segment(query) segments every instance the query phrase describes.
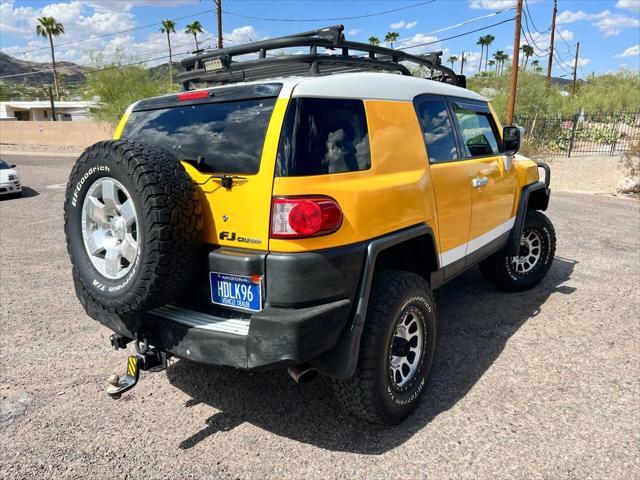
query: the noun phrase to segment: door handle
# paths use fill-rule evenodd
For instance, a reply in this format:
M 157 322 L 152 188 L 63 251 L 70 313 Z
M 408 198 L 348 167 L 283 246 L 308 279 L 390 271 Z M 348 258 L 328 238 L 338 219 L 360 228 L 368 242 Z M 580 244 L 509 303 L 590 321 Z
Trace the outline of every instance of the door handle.
M 479 177 L 472 179 L 472 186 L 478 188 L 476 187 L 481 187 L 487 185 L 489 181 L 488 177 L 484 176 L 486 177 Z

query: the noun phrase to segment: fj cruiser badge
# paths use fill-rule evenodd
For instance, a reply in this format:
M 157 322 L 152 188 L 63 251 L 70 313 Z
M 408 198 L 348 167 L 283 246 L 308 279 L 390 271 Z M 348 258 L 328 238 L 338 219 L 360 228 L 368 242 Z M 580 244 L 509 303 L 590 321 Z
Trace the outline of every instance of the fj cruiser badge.
M 230 232 L 222 231 L 219 236 L 220 240 L 236 241 L 242 243 L 254 244 L 258 244 L 262 243 L 262 240 L 255 238 L 251 238 L 247 237 L 237 236 L 235 232 Z

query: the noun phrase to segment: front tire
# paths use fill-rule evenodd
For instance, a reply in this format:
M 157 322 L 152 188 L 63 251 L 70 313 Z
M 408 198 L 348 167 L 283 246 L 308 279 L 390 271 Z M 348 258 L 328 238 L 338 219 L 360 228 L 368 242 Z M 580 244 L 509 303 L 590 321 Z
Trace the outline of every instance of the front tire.
M 360 354 L 356 374 L 348 380 L 331 380 L 335 396 L 345 409 L 357 416 L 373 423 L 397 424 L 409 415 L 418 405 L 431 369 L 436 346 L 436 315 L 434 298 L 427 282 L 421 277 L 413 273 L 397 271 L 382 271 L 375 275 L 361 342 Z
M 512 292 L 524 291 L 532 288 L 539 284 L 546 275 L 552 264 L 555 255 L 556 239 L 554 227 L 548 218 L 540 212 L 535 210 L 528 210 L 523 230 L 519 255 L 515 256 L 506 256 L 498 252 L 480 263 L 480 269 L 487 280 L 500 290 Z

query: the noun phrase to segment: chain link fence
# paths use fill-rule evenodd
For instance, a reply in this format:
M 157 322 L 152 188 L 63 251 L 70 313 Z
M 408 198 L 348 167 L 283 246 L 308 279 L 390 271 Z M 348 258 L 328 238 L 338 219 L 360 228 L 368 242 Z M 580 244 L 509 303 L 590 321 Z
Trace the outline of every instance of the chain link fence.
M 570 117 L 542 115 L 520 116 L 515 116 L 515 124 L 524 127 L 525 131 L 523 138 L 523 151 L 530 153 L 559 155 L 571 157 L 577 155 L 619 155 L 629 152 L 633 144 L 640 142 L 640 111 L 630 112 L 622 111 L 618 112 L 579 113 Z

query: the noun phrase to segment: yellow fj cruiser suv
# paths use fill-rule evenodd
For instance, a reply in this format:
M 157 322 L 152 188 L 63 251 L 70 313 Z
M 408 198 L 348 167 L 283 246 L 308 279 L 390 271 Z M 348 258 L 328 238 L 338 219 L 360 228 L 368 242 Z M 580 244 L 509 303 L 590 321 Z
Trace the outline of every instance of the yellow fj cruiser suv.
M 465 80 L 441 64 L 440 52 L 421 56 L 345 40 L 340 25 L 315 31 L 192 55 L 183 61 L 182 92 L 139 101 L 127 109 L 112 141 L 99 142 L 84 151 L 71 172 L 65 202 L 65 229 L 77 295 L 88 314 L 114 331 L 110 342 L 119 349 L 134 341 L 137 352 L 129 357 L 126 375 L 111 377 L 107 392 L 115 398 L 136 384 L 140 369 L 161 369 L 170 355 L 196 362 L 248 369 L 287 368 L 296 381 L 305 382 L 319 374 L 328 377 L 339 401 L 353 413 L 372 422 L 398 423 L 416 407 L 430 372 L 436 345 L 436 307 L 432 291 L 477 263 L 489 282 L 506 291 L 523 291 L 541 282 L 555 258 L 555 236 L 552 224 L 541 212 L 549 205 L 549 167 L 517 156 L 521 132 L 515 127 L 502 127 L 485 98 L 464 88 Z M 431 79 L 411 77 L 408 62 L 420 65 Z M 273 51 L 308 46 L 308 54 L 274 55 Z

